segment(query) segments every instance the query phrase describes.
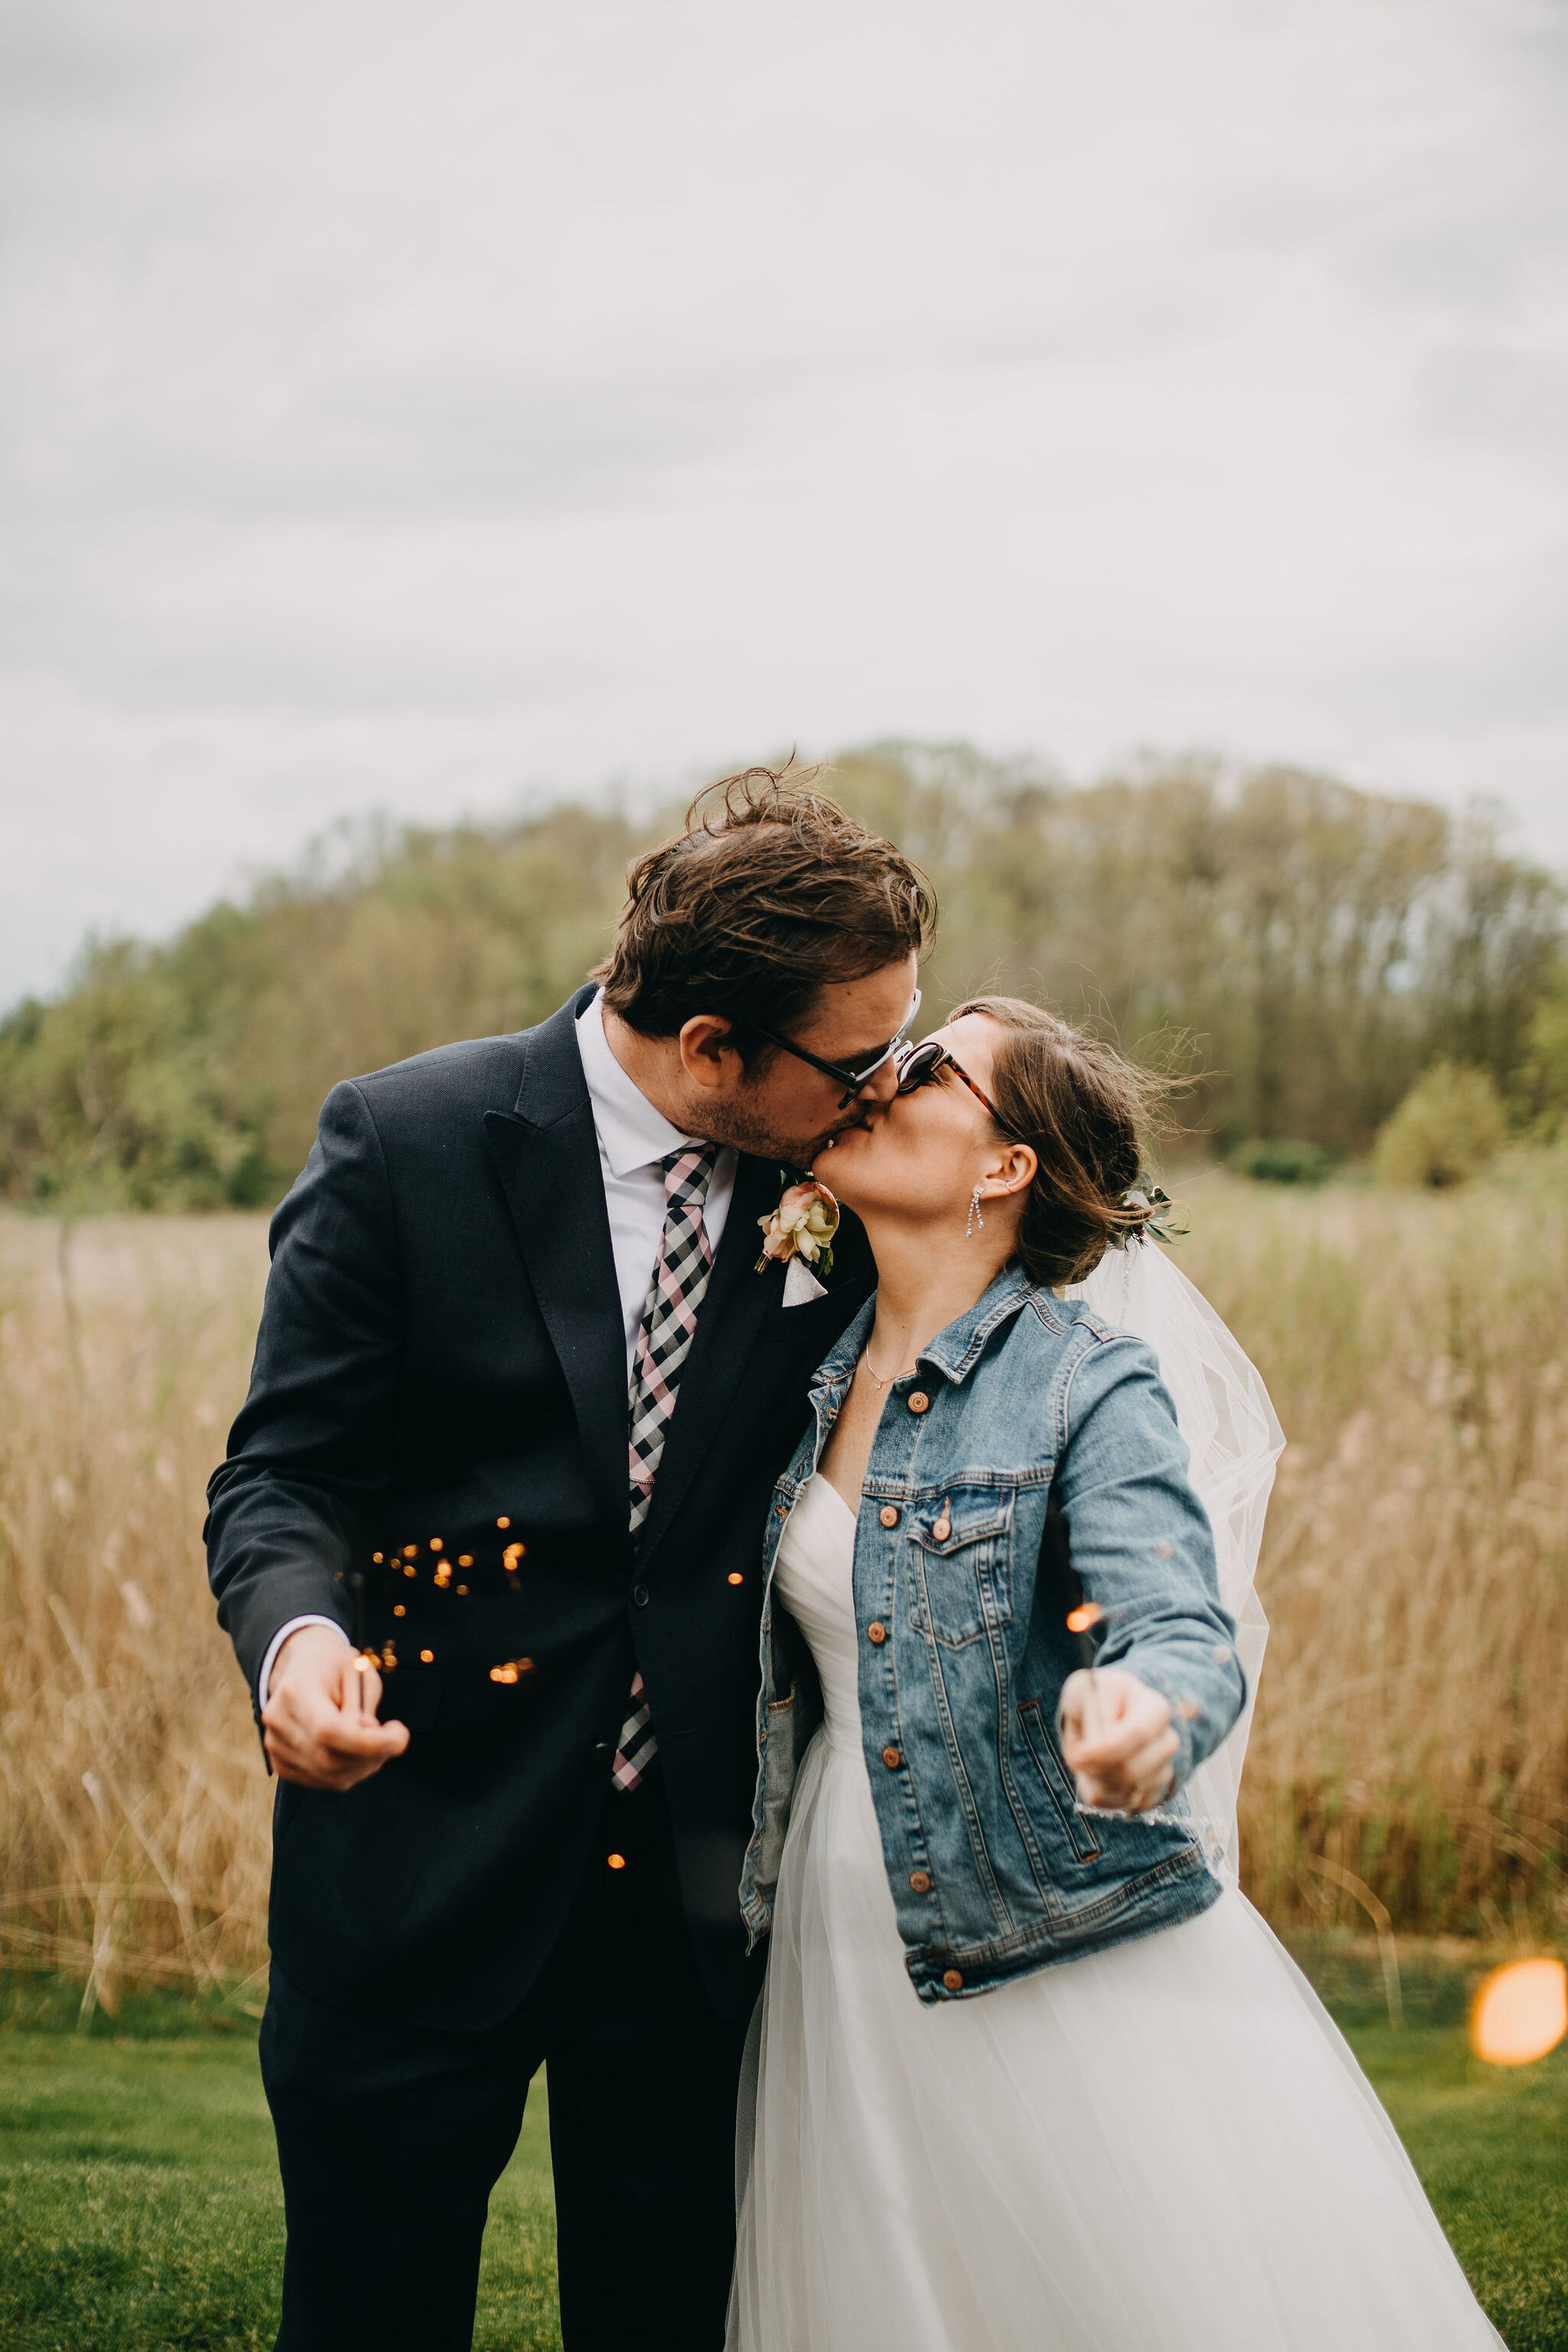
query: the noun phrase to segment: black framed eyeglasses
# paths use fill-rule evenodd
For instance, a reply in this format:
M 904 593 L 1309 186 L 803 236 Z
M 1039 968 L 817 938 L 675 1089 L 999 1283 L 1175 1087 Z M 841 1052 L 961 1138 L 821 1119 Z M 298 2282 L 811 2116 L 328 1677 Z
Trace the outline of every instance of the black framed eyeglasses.
M 980 1101 L 999 1126 L 1005 1126 L 1001 1115 L 987 1094 L 939 1040 L 930 1039 L 918 1045 L 905 1048 L 899 1057 L 899 1082 L 896 1091 L 899 1096 L 907 1095 L 938 1080 L 944 1070 L 950 1069 Z
M 760 1037 L 846 1087 L 845 1103 L 856 1097 L 904 1045 L 908 1031 L 921 1010 L 921 992 L 916 988 L 907 1016 L 891 1040 L 866 1064 L 858 1069 L 820 1057 L 795 1042 L 759 1024 L 752 1024 Z

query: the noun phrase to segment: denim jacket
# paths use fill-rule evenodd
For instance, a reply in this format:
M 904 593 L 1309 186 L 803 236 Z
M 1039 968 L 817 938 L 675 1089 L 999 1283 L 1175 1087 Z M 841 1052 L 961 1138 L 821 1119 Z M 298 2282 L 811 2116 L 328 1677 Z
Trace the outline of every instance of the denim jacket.
M 886 1397 L 859 1503 L 853 1569 L 863 1749 L 908 1970 L 922 2001 L 961 1997 L 1201 1913 L 1220 1893 L 1176 1801 L 1157 1818 L 1088 1816 L 1079 1810 L 1055 1729 L 1061 1685 L 1083 1657 L 1065 1618 L 1083 1596 L 1101 1606 L 1097 1664 L 1122 1665 L 1172 1701 L 1178 1783 L 1223 1740 L 1245 1703 L 1233 1622 L 1220 1604 L 1210 1523 L 1187 1478 L 1187 1452 L 1150 1349 L 1007 1267 L 973 1307 L 941 1332 Z M 870 1301 L 813 1378 L 814 1419 L 775 1490 L 764 1540 L 758 1784 L 740 1899 L 752 1945 L 768 1929 L 796 1773 L 824 1712 L 820 1685 L 805 1640 L 773 1591 L 778 1546 L 794 1504 L 820 1461 L 873 1316 Z

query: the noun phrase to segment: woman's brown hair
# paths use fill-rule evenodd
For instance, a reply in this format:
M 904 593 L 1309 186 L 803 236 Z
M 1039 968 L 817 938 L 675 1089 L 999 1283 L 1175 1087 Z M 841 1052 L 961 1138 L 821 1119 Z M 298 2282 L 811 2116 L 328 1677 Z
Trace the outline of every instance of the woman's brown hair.
M 755 1051 L 759 1025 L 784 1031 L 810 1012 L 823 985 L 864 976 L 925 949 L 935 924 L 935 900 L 928 881 L 891 843 L 870 833 L 827 797 L 808 788 L 812 776 L 755 768 L 714 784 L 692 803 L 682 833 L 636 859 L 628 872 L 628 898 L 612 953 L 592 976 L 603 982 L 605 1003 L 636 1031 L 670 1036 L 697 1013 L 728 1016 L 743 1056 Z
M 989 1089 L 1006 1133 L 1034 1149 L 1039 1166 L 1027 1192 L 1018 1236 L 1018 1257 L 1031 1282 L 1057 1287 L 1082 1280 L 1098 1265 L 1107 1247 L 1127 1240 L 1150 1223 L 1150 1207 L 1126 1199 L 1138 1187 L 1168 1087 L 1165 1081 L 1135 1066 L 1105 1043 L 1085 1035 L 1025 999 L 980 997 L 959 1005 L 950 1018 L 973 1013 L 994 1020 L 1004 1032 L 994 1056 Z

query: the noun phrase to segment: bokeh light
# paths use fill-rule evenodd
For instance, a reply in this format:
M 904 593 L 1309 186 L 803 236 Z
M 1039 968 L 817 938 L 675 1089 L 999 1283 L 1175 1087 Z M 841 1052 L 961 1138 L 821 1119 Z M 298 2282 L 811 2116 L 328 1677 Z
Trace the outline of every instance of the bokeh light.
M 1470 2032 L 1474 2053 L 1489 2063 L 1503 2065 L 1528 2064 L 1546 2056 L 1568 2032 L 1568 1970 L 1560 1959 L 1538 1958 L 1508 1964 L 1491 1972 L 1482 1984 L 1472 2011 Z

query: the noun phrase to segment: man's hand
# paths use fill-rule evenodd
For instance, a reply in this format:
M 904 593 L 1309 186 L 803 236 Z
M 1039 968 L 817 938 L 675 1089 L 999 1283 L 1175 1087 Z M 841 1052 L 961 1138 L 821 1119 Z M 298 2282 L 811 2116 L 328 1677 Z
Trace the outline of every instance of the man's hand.
M 266 1750 L 279 1778 L 317 1790 L 347 1790 L 407 1748 L 409 1733 L 402 1722 L 378 1723 L 375 1714 L 383 1685 L 374 1666 L 360 1664 L 358 1654 L 340 1637 L 321 1626 L 303 1626 L 289 1636 L 274 1660 L 262 1721 Z
M 1079 1801 L 1086 1806 L 1139 1812 L 1163 1801 L 1173 1786 L 1170 1760 L 1180 1745 L 1168 1699 L 1123 1669 L 1109 1667 L 1074 1671 L 1063 1685 L 1060 1706 L 1063 1754 L 1076 1779 Z

